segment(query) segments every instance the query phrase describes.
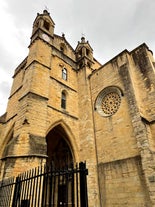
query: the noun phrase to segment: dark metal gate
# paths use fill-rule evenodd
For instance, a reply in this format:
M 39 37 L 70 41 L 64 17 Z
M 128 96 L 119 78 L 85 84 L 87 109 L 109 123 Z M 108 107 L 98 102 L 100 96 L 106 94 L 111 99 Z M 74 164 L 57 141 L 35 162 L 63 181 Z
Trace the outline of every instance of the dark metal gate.
M 54 169 L 53 165 L 49 166 L 39 167 L 19 175 L 15 178 L 11 178 L 0 182 L 0 207 L 88 207 L 87 186 L 87 179 L 88 171 L 85 163 L 81 162 L 79 165 L 67 167 L 60 169 Z

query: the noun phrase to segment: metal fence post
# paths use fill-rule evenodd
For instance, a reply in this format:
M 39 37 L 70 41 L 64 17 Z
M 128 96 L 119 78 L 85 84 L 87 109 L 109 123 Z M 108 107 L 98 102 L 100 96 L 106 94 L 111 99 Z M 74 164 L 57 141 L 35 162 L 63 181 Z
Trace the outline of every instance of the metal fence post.
M 86 163 L 81 162 L 79 163 L 80 177 L 80 199 L 81 207 L 88 207 L 88 201 L 87 186 L 87 180 L 88 170 L 86 168 Z
M 20 177 L 16 177 L 15 185 L 14 194 L 13 198 L 12 207 L 16 207 L 18 202 L 20 198 L 20 183 L 21 185 L 20 181 Z

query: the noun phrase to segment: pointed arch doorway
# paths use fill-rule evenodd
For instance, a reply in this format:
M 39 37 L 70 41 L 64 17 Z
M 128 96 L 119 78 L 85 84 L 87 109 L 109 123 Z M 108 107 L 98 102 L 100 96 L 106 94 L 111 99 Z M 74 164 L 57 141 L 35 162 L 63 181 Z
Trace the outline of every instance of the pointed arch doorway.
M 47 147 L 47 154 L 48 158 L 47 159 L 47 163 L 48 165 L 52 163 L 56 168 L 62 168 L 67 166 L 69 167 L 73 162 L 73 155 L 70 142 L 67 134 L 64 129 L 61 125 L 58 125 L 52 129 L 47 135 L 46 137 Z
M 47 159 L 47 165 L 52 165 L 56 169 L 61 169 L 66 168 L 64 169 L 69 169 L 73 163 L 73 159 L 71 147 L 68 136 L 64 129 L 61 125 L 58 125 L 52 129 L 47 135 L 46 137 L 47 147 L 47 154 L 48 158 Z M 63 176 L 61 177 L 59 177 L 58 180 L 55 180 L 55 183 L 57 183 L 57 187 L 54 189 L 57 189 L 55 193 L 55 200 L 57 200 L 57 206 L 63 207 L 64 206 L 65 207 L 66 205 L 69 201 L 71 202 L 72 195 L 71 186 L 72 183 L 67 179 Z

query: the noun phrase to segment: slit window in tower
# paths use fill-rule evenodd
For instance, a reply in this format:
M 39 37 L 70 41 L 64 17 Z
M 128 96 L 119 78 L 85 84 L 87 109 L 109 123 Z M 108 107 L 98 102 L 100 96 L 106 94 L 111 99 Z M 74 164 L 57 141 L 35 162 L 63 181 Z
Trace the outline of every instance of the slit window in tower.
M 65 91 L 62 91 L 61 98 L 61 108 L 66 109 L 66 95 Z

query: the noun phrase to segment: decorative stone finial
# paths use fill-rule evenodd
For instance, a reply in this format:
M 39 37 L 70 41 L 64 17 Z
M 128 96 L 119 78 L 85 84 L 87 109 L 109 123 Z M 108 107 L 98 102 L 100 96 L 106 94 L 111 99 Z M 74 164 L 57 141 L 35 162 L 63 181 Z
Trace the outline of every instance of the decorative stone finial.
M 81 37 L 81 42 L 84 43 L 85 43 L 85 37 Z
M 49 13 L 46 8 L 45 10 L 44 8 L 43 13 L 44 14 L 48 14 L 49 16 Z

